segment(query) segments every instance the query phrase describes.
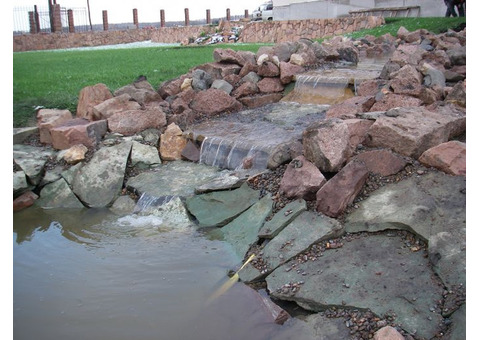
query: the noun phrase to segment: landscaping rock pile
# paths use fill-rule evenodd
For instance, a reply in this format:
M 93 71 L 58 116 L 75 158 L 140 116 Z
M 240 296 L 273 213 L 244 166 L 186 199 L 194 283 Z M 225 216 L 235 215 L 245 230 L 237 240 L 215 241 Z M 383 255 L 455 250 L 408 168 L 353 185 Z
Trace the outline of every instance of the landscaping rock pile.
M 232 244 L 239 257 L 246 259 L 253 253 L 257 257 L 240 272 L 240 280 L 265 287 L 274 299 L 293 302 L 313 314 L 297 327 L 313 330 L 320 324 L 331 332 L 330 339 L 391 339 L 465 339 L 466 273 L 466 38 L 466 30 L 435 35 L 425 30 L 410 32 L 401 27 L 397 38 L 387 35 L 377 38 L 367 36 L 356 41 L 339 37 L 320 43 L 303 40 L 260 48 L 257 54 L 216 48 L 213 55 L 215 62 L 197 66 L 188 73 L 162 84 L 156 92 L 143 76 L 112 94 L 102 83 L 81 90 L 76 118 L 67 110 L 43 109 L 38 112 L 38 134 L 14 146 L 14 211 L 36 204 L 42 207 L 118 207 L 119 196 L 147 194 L 161 196 L 158 181 L 168 178 L 161 171 L 175 174 L 179 182 L 161 184 L 172 187 L 168 194 L 179 196 L 198 226 L 214 228 L 216 234 Z M 300 148 L 275 167 L 262 173 L 226 173 L 198 165 L 200 139 L 189 137 L 182 131 L 201 119 L 219 119 L 228 113 L 279 101 L 287 84 L 295 80 L 296 75 L 308 69 L 340 61 L 356 64 L 361 56 L 392 53 L 379 78 L 362 82 L 357 88 L 357 96 L 342 103 L 330 106 L 324 119 L 314 123 L 304 130 Z M 174 191 L 188 174 L 193 176 L 197 190 Z

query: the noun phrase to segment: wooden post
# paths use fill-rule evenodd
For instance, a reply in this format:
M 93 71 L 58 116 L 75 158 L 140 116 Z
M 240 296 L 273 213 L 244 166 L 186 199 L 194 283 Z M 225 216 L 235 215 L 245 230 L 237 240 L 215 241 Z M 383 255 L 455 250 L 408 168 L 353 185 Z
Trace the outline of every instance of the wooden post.
M 138 27 L 139 29 L 138 16 L 138 12 L 136 8 L 134 9 L 133 10 L 133 22 L 137 29 Z
M 231 9 L 227 8 L 226 13 L 226 20 L 229 21 L 230 21 L 230 10 Z
M 67 11 L 68 15 L 68 19 L 69 33 L 75 33 L 74 19 L 73 14 L 73 10 L 70 9 Z
M 189 24 L 189 9 L 187 8 L 185 8 L 185 26 L 189 26 L 190 22 Z
M 108 14 L 107 10 L 103 10 L 102 12 L 103 24 L 103 29 L 104 31 L 108 31 L 109 27 L 108 20 Z
M 165 12 L 162 8 L 160 11 L 160 25 L 161 27 L 165 27 Z
M 210 9 L 207 9 L 206 12 L 206 21 L 207 25 L 210 25 L 211 23 L 211 18 Z

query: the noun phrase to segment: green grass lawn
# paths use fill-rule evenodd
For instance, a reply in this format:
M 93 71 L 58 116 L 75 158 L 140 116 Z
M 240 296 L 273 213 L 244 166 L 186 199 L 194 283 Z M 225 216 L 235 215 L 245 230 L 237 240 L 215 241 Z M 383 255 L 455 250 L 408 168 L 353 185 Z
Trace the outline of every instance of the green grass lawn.
M 34 109 L 37 105 L 49 108 L 68 109 L 75 114 L 79 91 L 84 87 L 104 82 L 112 92 L 119 88 L 132 82 L 140 75 L 146 76 L 151 85 L 156 89 L 163 81 L 175 78 L 186 73 L 194 66 L 213 61 L 213 50 L 220 47 L 238 50 L 248 50 L 256 52 L 262 44 L 233 45 L 229 44 L 192 47 L 162 47 L 108 50 L 74 51 L 44 51 L 13 53 L 13 127 L 35 125 Z M 378 36 L 388 33 L 395 35 L 399 27 L 403 26 L 412 31 L 420 28 L 424 28 L 436 33 L 458 26 L 461 22 L 465 22 L 465 18 L 403 18 L 399 19 L 388 19 L 385 26 L 369 30 L 365 30 L 349 35 L 356 38 L 369 34 Z

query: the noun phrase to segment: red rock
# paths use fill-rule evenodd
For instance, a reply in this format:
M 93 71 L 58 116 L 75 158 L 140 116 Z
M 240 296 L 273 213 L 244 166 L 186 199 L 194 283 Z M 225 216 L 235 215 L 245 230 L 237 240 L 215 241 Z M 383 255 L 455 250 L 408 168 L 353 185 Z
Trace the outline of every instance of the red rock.
M 235 74 L 239 74 L 240 70 L 241 70 L 241 66 L 234 64 L 229 64 L 214 62 L 216 63 L 208 63 L 197 66 L 192 70 L 192 72 L 197 69 L 203 70 L 211 76 L 213 80 L 216 79 L 222 79 L 230 75 Z
M 258 93 L 259 91 L 257 84 L 250 82 L 245 82 L 232 92 L 233 97 L 237 98 L 237 99 L 242 97 L 249 96 L 253 95 Z
M 253 72 L 257 73 L 258 71 L 258 65 L 248 62 L 243 66 L 238 75 L 241 79 L 242 78 L 246 75 L 251 72 Z
M 132 98 L 129 94 L 125 93 L 116 97 L 111 98 L 101 103 L 94 106 L 89 112 L 89 117 L 84 117 L 92 121 L 95 120 L 107 119 L 111 116 L 119 112 L 130 110 L 136 110 L 141 108 L 140 104 L 132 100 Z
M 387 93 L 382 99 L 378 101 L 371 107 L 370 112 L 381 111 L 386 111 L 394 108 L 401 107 L 417 107 L 422 104 L 422 100 L 411 96 Z
M 272 62 L 270 61 L 264 61 L 258 68 L 258 75 L 264 77 L 275 77 L 279 76 L 280 72 L 279 67 Z
M 13 205 L 13 212 L 16 212 L 33 205 L 35 201 L 38 197 L 38 195 L 37 195 L 31 191 L 29 191 L 24 193 L 15 199 L 14 198 Z
M 41 143 L 51 144 L 52 142 L 51 134 L 50 129 L 57 126 L 61 125 L 72 119 L 72 115 L 69 110 L 47 109 L 40 109 L 37 114 L 37 125 L 39 130 Z
M 149 108 L 145 110 L 131 110 L 117 113 L 108 118 L 108 127 L 110 131 L 126 135 L 132 135 L 147 129 L 150 128 L 160 129 L 166 125 L 166 114 L 159 108 Z
M 375 96 L 381 89 L 386 83 L 385 80 L 377 79 L 373 79 L 371 80 L 366 80 L 361 82 L 357 87 L 357 95 L 360 96 Z
M 446 103 L 453 103 L 460 106 L 465 107 L 466 107 L 466 79 L 465 81 L 457 83 L 450 92 L 445 99 Z
M 424 57 L 428 53 L 423 48 L 418 45 L 412 45 L 407 44 L 403 45 L 399 45 L 395 51 L 390 59 L 394 63 L 398 63 L 401 67 L 409 64 L 414 66 L 419 64 L 419 63 Z
M 429 167 L 434 167 L 448 174 L 455 175 L 466 175 L 466 144 L 458 141 L 448 141 L 450 142 L 443 143 L 427 150 L 419 157 L 419 161 L 423 164 Z
M 362 161 L 370 172 L 384 176 L 389 176 L 397 173 L 403 169 L 406 166 L 407 162 L 404 158 L 386 149 L 382 149 L 378 150 L 374 150 L 363 152 L 355 156 L 352 160 L 357 160 Z
M 284 87 L 281 82 L 279 78 L 264 78 L 257 83 L 258 89 L 263 93 L 269 93 L 280 92 L 284 90 Z
M 376 331 L 373 337 L 373 340 L 405 340 L 405 337 L 394 328 L 391 326 L 385 326 Z
M 319 190 L 316 195 L 316 210 L 330 217 L 338 217 L 355 198 L 362 188 L 368 176 L 368 170 L 363 162 L 355 161 L 350 162 L 325 184 Z
M 225 63 L 233 63 L 242 66 L 245 64 L 245 60 L 235 51 L 231 49 L 225 49 L 215 48 L 213 52 L 213 57 L 216 62 Z
M 281 93 L 269 93 L 269 94 L 250 96 L 239 98 L 239 101 L 248 108 L 254 108 L 266 105 L 267 104 L 274 103 L 279 101 L 283 98 L 283 94 Z
M 182 158 L 192 162 L 198 162 L 200 158 L 200 150 L 198 146 L 193 142 L 189 139 L 188 141 L 181 153 Z
M 189 78 L 189 75 L 183 75 L 179 77 L 174 79 L 163 82 L 157 91 L 162 98 L 164 99 L 170 96 L 175 95 L 181 92 L 181 86 L 186 78 Z
M 465 132 L 466 122 L 466 117 L 462 112 L 449 107 L 437 108 L 437 111 L 430 111 L 423 107 L 406 107 L 389 110 L 385 115 L 378 118 L 369 130 L 366 145 L 374 147 L 388 148 L 402 155 L 417 158 L 425 151 L 430 148 L 446 141 Z
M 351 154 L 352 150 L 350 144 L 350 136 L 348 126 L 342 119 L 331 118 L 311 125 L 304 130 L 303 135 L 303 140 L 304 156 L 324 173 L 329 172 L 336 172 L 340 170 L 347 161 Z
M 367 133 L 369 129 L 374 122 L 372 120 L 362 119 L 348 119 L 343 121 L 347 124 L 349 136 L 349 143 L 352 150 L 353 150 L 360 144 L 364 143 L 367 136 Z
M 77 118 L 84 118 L 89 119 L 92 115 L 91 111 L 93 107 L 103 102 L 104 101 L 113 97 L 113 95 L 105 84 L 95 84 L 97 85 L 85 87 L 81 90 L 79 95 L 77 109 L 76 114 Z
M 288 165 L 280 184 L 280 193 L 289 198 L 302 198 L 306 200 L 314 200 L 317 192 L 326 182 L 326 179 L 317 167 L 303 156 L 299 156 L 291 161 Z
M 107 121 L 103 120 L 90 122 L 89 120 L 81 118 L 75 118 L 61 125 L 51 129 L 52 142 L 53 148 L 63 150 L 78 144 L 82 144 L 88 147 L 94 146 L 100 141 L 107 131 Z
M 414 96 L 418 97 L 422 87 L 422 80 L 423 78 L 420 72 L 418 72 L 414 66 L 410 65 L 404 65 L 399 71 L 391 73 L 390 76 L 391 79 L 389 83 L 395 94 L 400 94 Z
M 198 92 L 195 96 L 190 105 L 190 108 L 195 111 L 208 115 L 213 115 L 218 114 L 224 112 L 234 112 L 239 110 L 242 108 L 242 104 L 232 97 L 227 94 L 223 91 L 218 89 L 211 89 L 213 88 L 207 90 Z
M 280 79 L 281 83 L 285 85 L 288 84 L 293 81 L 295 75 L 299 74 L 304 72 L 305 70 L 302 66 L 294 65 L 294 64 L 282 61 L 279 66 L 280 72 Z
M 375 102 L 375 98 L 372 96 L 368 97 L 356 96 L 345 100 L 341 103 L 334 105 L 332 105 L 326 113 L 326 118 L 340 118 L 344 119 L 355 118 L 357 113 L 368 112 Z

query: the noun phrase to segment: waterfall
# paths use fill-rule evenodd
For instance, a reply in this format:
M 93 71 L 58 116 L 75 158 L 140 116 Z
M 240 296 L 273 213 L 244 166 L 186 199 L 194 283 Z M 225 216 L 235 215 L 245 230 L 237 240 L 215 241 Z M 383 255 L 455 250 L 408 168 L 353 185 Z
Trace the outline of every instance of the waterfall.
M 133 213 L 136 214 L 148 213 L 153 210 L 163 205 L 168 203 L 176 197 L 171 195 L 157 197 L 150 195 L 146 193 L 142 193 L 142 194 L 138 200 L 134 209 Z

